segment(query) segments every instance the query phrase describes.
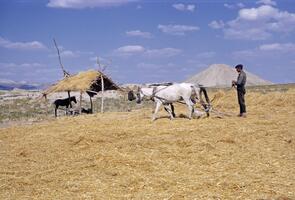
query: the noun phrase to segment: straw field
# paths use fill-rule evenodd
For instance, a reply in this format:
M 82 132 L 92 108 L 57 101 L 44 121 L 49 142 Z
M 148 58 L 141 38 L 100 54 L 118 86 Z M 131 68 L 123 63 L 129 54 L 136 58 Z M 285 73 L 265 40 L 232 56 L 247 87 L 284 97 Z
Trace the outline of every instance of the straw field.
M 172 121 L 167 118 L 167 114 L 163 111 L 159 112 L 159 119 L 152 123 L 151 118 L 152 109 L 148 108 L 137 109 L 130 112 L 108 112 L 103 114 L 85 115 L 52 119 L 31 125 L 9 127 L 0 129 L 0 199 L 139 199 L 236 199 L 267 200 L 290 200 L 295 198 L 295 87 L 285 91 L 272 91 L 268 92 L 250 91 L 246 94 L 246 99 L 248 114 L 247 118 L 239 118 L 235 116 L 238 110 L 235 90 L 208 92 L 211 97 L 215 96 L 214 108 L 219 111 L 230 115 L 221 118 L 213 113 L 209 119 L 205 117 L 189 120 L 184 117 L 188 112 L 183 105 L 177 105 L 175 109 L 178 117 Z

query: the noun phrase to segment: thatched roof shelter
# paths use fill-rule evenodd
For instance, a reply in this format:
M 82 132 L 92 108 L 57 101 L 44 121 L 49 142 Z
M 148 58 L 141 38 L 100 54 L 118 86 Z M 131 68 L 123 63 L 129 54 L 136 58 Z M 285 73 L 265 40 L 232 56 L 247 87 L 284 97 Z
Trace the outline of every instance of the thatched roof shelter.
M 98 71 L 92 70 L 90 70 L 88 71 L 81 72 L 75 75 L 72 75 L 68 77 L 61 80 L 44 91 L 44 94 L 47 95 L 51 93 L 60 92 L 78 91 L 83 92 L 91 91 L 95 92 L 99 92 L 102 90 L 101 81 L 101 77 L 103 77 L 104 85 L 104 90 L 117 90 L 121 88 L 115 84 L 112 80 L 102 73 Z

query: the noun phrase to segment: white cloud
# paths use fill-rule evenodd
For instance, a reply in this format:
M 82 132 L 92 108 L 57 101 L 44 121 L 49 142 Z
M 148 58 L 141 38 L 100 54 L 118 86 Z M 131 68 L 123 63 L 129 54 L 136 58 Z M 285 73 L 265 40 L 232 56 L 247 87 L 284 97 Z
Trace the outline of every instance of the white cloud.
M 187 10 L 193 12 L 194 12 L 195 8 L 195 5 L 191 4 L 192 5 L 187 5 Z
M 151 38 L 152 36 L 152 34 L 148 32 L 143 32 L 139 30 L 134 30 L 130 31 L 126 31 L 126 35 L 129 36 L 138 37 L 147 38 Z
M 295 44 L 293 43 L 271 43 L 273 44 L 268 44 L 260 45 L 259 48 L 260 50 L 265 51 L 278 51 L 287 52 L 291 52 L 295 51 Z
M 56 79 L 57 79 L 57 75 L 62 75 L 62 73 L 59 67 L 48 66 L 45 64 L 34 62 L 30 63 L 0 63 L 0 71 L 6 72 L 4 73 L 0 73 L 0 79 L 5 78 L 3 79 L 17 80 L 17 82 L 45 82 L 49 83 Z
M 216 21 L 215 20 L 213 21 L 209 24 L 209 28 L 210 27 L 214 29 L 220 29 L 224 28 L 225 25 L 223 21 L 222 20 Z
M 233 57 L 237 59 L 247 59 L 252 58 L 259 55 L 258 54 L 256 51 L 258 50 L 254 50 L 254 49 L 252 50 L 244 50 L 236 51 L 232 53 Z
M 174 48 L 163 48 L 161 49 L 155 49 L 147 50 L 145 53 L 146 56 L 153 57 L 170 57 L 175 56 L 181 54 L 182 50 Z
M 242 3 L 238 3 L 236 4 L 238 8 L 244 8 L 246 6 Z
M 229 9 L 234 9 L 243 8 L 246 6 L 242 3 L 230 4 L 225 3 L 224 6 L 225 7 Z
M 256 21 L 259 20 L 270 19 L 276 15 L 278 14 L 278 9 L 275 8 L 271 6 L 265 5 L 259 7 L 258 8 L 242 9 L 239 12 L 239 18 L 242 20 Z
M 247 30 L 246 30 L 242 28 L 232 27 L 230 28 L 224 29 L 224 32 L 225 38 L 230 39 L 234 39 L 253 40 L 265 40 L 271 37 L 272 34 L 258 27 L 252 27 Z
M 95 53 L 88 51 L 75 51 L 69 50 L 65 48 L 64 47 L 59 45 L 58 47 L 60 52 L 61 57 L 64 58 L 75 58 L 85 55 L 92 55 Z M 51 57 L 56 57 L 58 56 L 55 50 L 53 54 L 53 52 L 48 56 Z
M 177 10 L 181 10 L 182 11 L 186 10 L 186 6 L 184 4 L 180 3 L 176 4 L 173 4 L 172 7 L 173 7 Z
M 235 7 L 235 5 L 233 4 L 229 4 L 225 3 L 224 6 L 225 7 L 229 9 L 234 9 Z
M 260 40 L 265 40 L 270 38 L 276 33 L 283 33 L 288 34 L 294 32 L 295 28 L 295 13 L 290 13 L 286 11 L 282 11 L 269 5 L 262 5 L 256 8 L 246 8 L 239 10 L 238 15 L 235 19 L 227 22 L 224 25 L 223 30 L 225 38 L 230 39 Z M 213 20 L 209 26 L 216 29 L 221 28 L 223 24 Z
M 173 7 L 177 10 L 182 11 L 187 11 L 194 12 L 195 8 L 195 5 L 191 4 L 186 5 L 181 3 L 177 3 L 179 4 L 173 4 L 172 7 Z
M 182 11 L 186 10 L 186 6 L 183 4 L 174 4 L 171 6 L 178 10 Z
M 48 67 L 44 64 L 39 63 L 35 62 L 31 62 L 33 63 L 23 63 L 19 64 L 15 63 L 0 63 L 0 70 L 4 71 L 5 68 L 5 71 L 13 72 L 20 71 L 29 71 L 27 72 L 31 73 L 33 69 L 33 71 L 40 69 L 45 69 Z
M 8 40 L 1 37 L 0 38 L 0 46 L 1 46 L 5 48 L 11 49 L 28 50 L 38 50 L 47 49 L 47 47 L 43 44 L 42 43 L 37 41 L 27 42 L 12 42 Z
M 105 7 L 118 6 L 124 4 L 139 1 L 137 0 L 49 0 L 49 2 L 47 5 L 48 7 L 57 8 L 66 8 L 79 9 L 88 8 L 101 7 Z
M 178 35 L 182 36 L 185 35 L 186 32 L 193 32 L 199 30 L 199 27 L 195 26 L 181 25 L 160 25 L 162 24 L 158 25 L 158 30 L 159 28 L 162 32 L 173 35 Z
M 260 0 L 255 3 L 257 4 L 262 4 L 276 6 L 277 5 L 275 1 L 271 0 Z
M 79 54 L 77 53 L 73 53 L 75 52 L 68 50 L 64 50 L 66 51 L 62 51 L 61 54 L 62 57 L 79 57 Z
M 127 45 L 125 46 L 120 47 L 114 51 L 116 52 L 114 53 L 121 55 L 132 55 L 142 53 L 145 51 L 145 48 L 139 45 Z
M 181 54 L 182 50 L 174 48 L 170 48 L 154 49 L 149 49 L 142 47 L 144 46 L 136 45 L 126 45 L 128 46 L 123 46 L 118 48 L 115 50 L 114 51 L 115 55 L 122 56 L 126 56 L 139 55 L 143 56 L 156 58 L 157 57 L 170 57 L 175 56 Z
M 27 68 L 25 67 L 30 68 L 36 68 L 41 67 L 42 68 L 47 67 L 43 64 L 37 63 L 25 63 L 18 65 L 22 68 Z
M 283 56 L 294 55 L 295 51 L 295 43 L 272 43 L 270 44 L 264 44 L 252 49 L 236 51 L 232 53 L 233 57 L 237 59 L 248 59 L 252 58 L 265 57 L 270 58 L 270 56 L 273 56 L 274 52 L 280 57 Z
M 58 45 L 59 52 L 62 58 L 63 57 L 79 57 L 79 55 L 75 53 L 71 50 L 67 50 L 67 49 L 60 45 Z M 58 55 L 55 49 L 49 54 L 49 57 L 58 57 Z

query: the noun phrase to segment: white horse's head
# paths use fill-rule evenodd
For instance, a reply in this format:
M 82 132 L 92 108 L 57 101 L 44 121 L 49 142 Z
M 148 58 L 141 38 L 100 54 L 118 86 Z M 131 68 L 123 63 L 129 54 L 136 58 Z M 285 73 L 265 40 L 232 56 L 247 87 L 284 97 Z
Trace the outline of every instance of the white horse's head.
M 144 92 L 143 92 L 141 87 L 139 87 L 134 91 L 132 90 L 128 92 L 128 100 L 131 101 L 136 100 L 136 103 L 140 104 L 142 101 L 145 95 Z
M 153 96 L 153 88 L 149 87 L 138 87 L 138 88 L 135 94 L 136 101 L 139 105 L 144 99 L 151 100 Z
M 136 103 L 139 104 L 141 103 L 145 95 L 144 94 L 141 87 L 138 87 L 138 88 L 135 94 L 136 99 Z

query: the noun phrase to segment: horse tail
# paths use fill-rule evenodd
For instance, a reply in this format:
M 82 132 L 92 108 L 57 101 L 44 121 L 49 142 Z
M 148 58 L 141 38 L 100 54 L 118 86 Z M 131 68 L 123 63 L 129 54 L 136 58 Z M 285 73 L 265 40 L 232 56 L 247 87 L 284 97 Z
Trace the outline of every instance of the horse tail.
M 57 100 L 56 99 L 53 103 L 54 107 L 57 109 L 59 106 L 59 101 Z

